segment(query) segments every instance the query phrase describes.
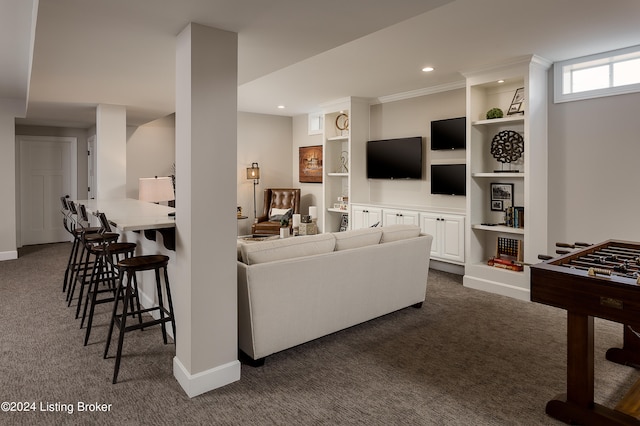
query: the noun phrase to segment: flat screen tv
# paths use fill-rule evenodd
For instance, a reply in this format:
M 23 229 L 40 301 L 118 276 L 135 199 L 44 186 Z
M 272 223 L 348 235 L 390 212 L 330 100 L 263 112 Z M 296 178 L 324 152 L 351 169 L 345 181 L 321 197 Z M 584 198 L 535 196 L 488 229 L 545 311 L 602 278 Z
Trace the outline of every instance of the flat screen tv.
M 392 139 L 368 141 L 366 147 L 366 158 L 367 178 L 372 179 L 422 179 L 422 136 Z
M 450 195 L 466 195 L 466 164 L 440 164 L 438 165 L 431 165 L 431 194 Z
M 432 121 L 431 124 L 431 150 L 445 150 L 466 149 L 466 117 L 455 118 Z

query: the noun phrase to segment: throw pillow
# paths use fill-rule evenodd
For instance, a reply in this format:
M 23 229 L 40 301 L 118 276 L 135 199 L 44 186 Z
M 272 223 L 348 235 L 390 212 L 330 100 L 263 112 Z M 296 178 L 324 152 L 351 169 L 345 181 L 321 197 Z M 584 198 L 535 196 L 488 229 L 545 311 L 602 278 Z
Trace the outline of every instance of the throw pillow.
M 271 208 L 271 210 L 269 218 L 270 221 L 278 221 L 278 222 L 286 215 L 291 214 L 289 213 L 290 211 L 292 215 L 292 209 L 285 209 Z

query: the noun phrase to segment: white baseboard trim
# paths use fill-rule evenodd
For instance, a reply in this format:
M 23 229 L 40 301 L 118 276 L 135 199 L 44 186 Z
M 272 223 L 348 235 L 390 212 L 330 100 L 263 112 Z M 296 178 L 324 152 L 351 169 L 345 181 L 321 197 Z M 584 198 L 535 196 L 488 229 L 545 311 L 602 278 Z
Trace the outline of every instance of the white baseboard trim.
M 234 382 L 240 380 L 241 364 L 238 360 L 192 375 L 186 369 L 177 357 L 174 357 L 173 367 L 174 376 L 188 396 L 191 398 Z
M 13 250 L 15 251 L 10 251 L 0 252 L 0 261 L 11 260 L 17 259 L 18 258 L 18 254 L 17 250 Z
M 530 301 L 530 290 L 506 284 L 472 277 L 466 276 L 463 279 L 463 286 L 474 289 L 501 295 L 525 301 Z

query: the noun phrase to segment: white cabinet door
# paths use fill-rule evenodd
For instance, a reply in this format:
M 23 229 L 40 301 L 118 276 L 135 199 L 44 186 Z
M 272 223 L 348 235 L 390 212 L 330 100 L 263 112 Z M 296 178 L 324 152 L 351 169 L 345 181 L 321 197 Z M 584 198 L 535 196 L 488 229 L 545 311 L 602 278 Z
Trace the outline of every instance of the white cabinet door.
M 444 260 L 456 262 L 464 262 L 464 226 L 465 220 L 464 216 L 432 213 L 426 213 L 424 212 L 420 214 L 420 226 L 423 233 L 431 234 L 434 238 L 431 253 L 432 257 L 439 260 Z
M 415 211 L 402 210 L 388 209 L 383 209 L 383 225 L 386 226 L 396 224 L 407 224 L 420 226 L 419 213 Z
M 376 223 L 380 223 L 382 216 L 382 209 L 378 208 L 371 207 L 363 205 L 352 205 L 352 212 L 351 217 L 352 225 L 351 229 L 358 229 L 370 227 Z
M 433 235 L 433 239 L 431 249 L 431 257 L 439 257 L 440 253 L 439 244 L 441 237 L 438 235 L 442 232 L 440 229 L 440 218 L 438 215 L 425 213 L 420 213 L 420 225 L 422 233 Z
M 441 218 L 440 224 L 443 230 L 441 237 L 441 258 L 444 259 L 460 262 L 464 262 L 464 231 L 465 217 L 454 215 L 442 215 Z

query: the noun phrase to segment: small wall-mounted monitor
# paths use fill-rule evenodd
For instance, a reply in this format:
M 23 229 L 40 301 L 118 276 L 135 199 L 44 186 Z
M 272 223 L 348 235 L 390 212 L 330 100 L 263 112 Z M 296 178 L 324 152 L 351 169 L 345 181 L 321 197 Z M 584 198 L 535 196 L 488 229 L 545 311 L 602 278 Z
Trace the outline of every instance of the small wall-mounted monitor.
M 431 124 L 431 150 L 445 150 L 466 149 L 466 117 L 455 118 L 432 121 Z
M 439 164 L 437 165 L 431 165 L 431 194 L 450 195 L 466 195 L 466 164 Z

